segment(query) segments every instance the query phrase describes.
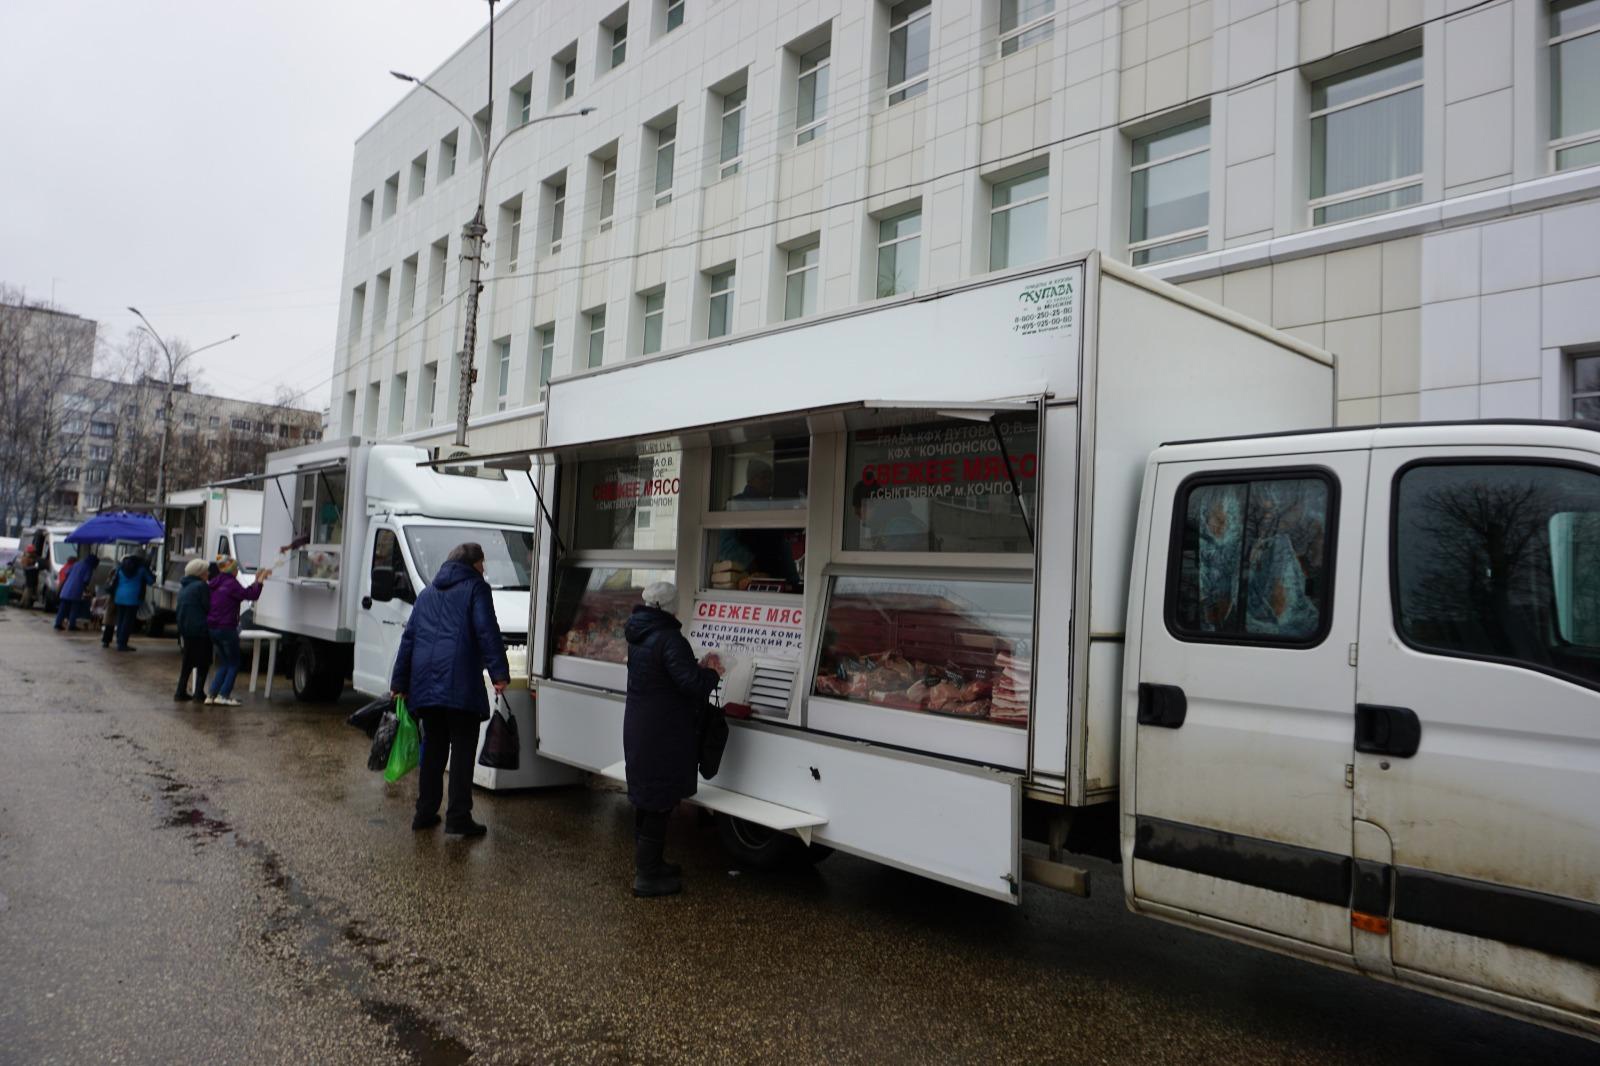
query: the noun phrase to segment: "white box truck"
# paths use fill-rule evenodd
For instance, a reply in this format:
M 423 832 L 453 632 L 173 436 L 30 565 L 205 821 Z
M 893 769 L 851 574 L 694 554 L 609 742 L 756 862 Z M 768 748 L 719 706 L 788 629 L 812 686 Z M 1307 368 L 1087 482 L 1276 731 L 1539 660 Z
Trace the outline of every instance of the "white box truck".
M 283 652 L 298 699 L 312 701 L 337 698 L 348 677 L 360 693 L 386 695 L 392 665 L 411 606 L 453 547 L 468 540 L 481 543 L 503 638 L 509 645 L 526 643 L 536 500 L 532 478 L 522 471 L 483 470 L 476 476 L 446 473 L 422 465 L 430 458 L 424 449 L 402 444 L 377 444 L 354 438 L 340 442 L 324 442 L 269 454 L 263 479 L 262 565 L 274 569 L 255 608 L 255 625 L 285 634 Z
M 687 637 L 726 666 L 721 697 L 752 715 L 734 723 L 720 774 L 695 799 L 718 812 L 728 846 L 753 863 L 841 849 L 1013 903 L 1026 879 L 1086 892 L 1087 873 L 1064 864 L 1064 843 L 1111 844 L 1128 905 L 1138 912 L 1588 1034 L 1600 1034 L 1600 434 L 1574 426 L 1487 424 L 1330 430 L 1337 389 L 1329 354 L 1093 254 L 559 379 L 549 387 L 539 464 L 557 535 L 541 537 L 530 655 L 540 755 L 621 779 L 627 615 L 649 581 L 674 579 Z
M 185 565 L 197 558 L 208 562 L 230 556 L 239 562 L 239 579 L 249 585 L 260 564 L 262 491 L 230 485 L 216 485 L 170 493 L 156 516 L 165 526 L 166 536 L 151 565 L 159 581 L 150 593 L 156 613 L 152 623 L 153 632 L 174 618 Z

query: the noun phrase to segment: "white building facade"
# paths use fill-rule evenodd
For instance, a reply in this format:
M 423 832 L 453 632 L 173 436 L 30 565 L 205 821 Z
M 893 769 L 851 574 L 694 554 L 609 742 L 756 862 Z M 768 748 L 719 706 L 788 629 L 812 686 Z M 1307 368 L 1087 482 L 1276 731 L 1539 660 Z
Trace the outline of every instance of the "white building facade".
M 493 107 L 485 107 L 488 34 L 477 34 L 426 81 L 506 141 L 490 172 L 472 443 L 487 448 L 524 446 L 549 378 L 966 280 L 991 270 L 1097 249 L 1331 350 L 1340 358 L 1338 415 L 1342 424 L 1480 417 L 1600 417 L 1600 255 L 1600 0 L 627 0 L 517 0 L 496 20 Z M 356 141 L 331 418 L 334 433 L 443 443 L 454 426 L 464 304 L 461 229 L 475 208 L 482 162 L 472 129 L 443 102 L 417 89 Z M 752 367 L 747 381 L 706 383 L 708 388 L 777 388 L 805 367 Z M 582 106 L 588 116 L 521 125 Z

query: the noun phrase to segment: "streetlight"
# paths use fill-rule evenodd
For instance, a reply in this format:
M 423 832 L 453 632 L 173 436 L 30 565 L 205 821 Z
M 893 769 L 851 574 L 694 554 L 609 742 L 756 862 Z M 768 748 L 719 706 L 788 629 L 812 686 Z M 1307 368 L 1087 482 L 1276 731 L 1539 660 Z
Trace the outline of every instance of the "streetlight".
M 158 477 L 154 502 L 159 506 L 164 500 L 164 482 L 167 441 L 170 430 L 171 399 L 177 365 L 177 361 L 161 336 L 153 327 L 144 314 L 135 307 L 129 305 L 128 310 L 139 318 L 147 331 L 156 339 L 166 358 L 168 369 L 162 415 L 162 431 L 159 448 L 158 467 Z M 193 349 L 185 355 L 186 360 L 203 351 L 237 339 L 241 335 L 236 333 L 228 337 Z
M 389 72 L 396 79 L 411 83 L 429 92 L 461 115 L 476 138 L 482 160 L 479 195 L 474 216 L 463 228 L 462 259 L 471 263 L 471 273 L 468 287 L 462 352 L 460 356 L 460 381 L 455 446 L 465 449 L 472 389 L 475 373 L 473 367 L 476 339 L 476 323 L 481 282 L 482 242 L 488 231 L 484 221 L 489 170 L 494 155 L 511 136 L 544 121 L 588 115 L 597 109 L 591 107 L 533 118 L 508 132 L 491 145 L 486 142 L 493 125 L 493 62 L 494 0 L 490 0 L 489 43 L 489 131 L 485 131 L 457 105 L 418 77 L 394 70 Z

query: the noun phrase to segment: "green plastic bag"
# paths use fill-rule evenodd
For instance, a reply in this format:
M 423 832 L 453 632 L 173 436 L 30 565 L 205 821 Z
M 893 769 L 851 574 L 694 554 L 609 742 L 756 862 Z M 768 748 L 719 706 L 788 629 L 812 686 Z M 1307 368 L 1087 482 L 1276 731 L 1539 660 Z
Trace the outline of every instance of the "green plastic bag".
M 404 700 L 397 698 L 395 710 L 398 726 L 384 772 L 386 782 L 395 782 L 420 764 L 420 740 L 417 725 L 407 711 Z

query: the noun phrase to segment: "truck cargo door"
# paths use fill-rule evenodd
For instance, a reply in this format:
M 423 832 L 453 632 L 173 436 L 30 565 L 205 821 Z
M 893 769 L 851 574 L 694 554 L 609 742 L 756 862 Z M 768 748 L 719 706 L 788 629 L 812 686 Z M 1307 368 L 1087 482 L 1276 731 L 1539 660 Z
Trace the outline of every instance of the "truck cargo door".
M 1357 628 L 1367 456 L 1360 451 L 1158 466 L 1143 579 L 1134 781 L 1123 802 L 1132 803 L 1131 900 L 1136 908 L 1178 921 L 1224 928 L 1230 935 L 1308 946 L 1345 956 L 1352 950 L 1349 915 L 1352 809 L 1347 776 L 1356 674 L 1349 657 Z
M 1372 872 L 1384 882 L 1371 903 L 1373 924 L 1388 933 L 1396 974 L 1420 983 L 1479 990 L 1501 1004 L 1594 1028 L 1600 1012 L 1600 688 L 1600 456 L 1551 448 L 1455 448 L 1445 458 L 1435 449 L 1385 449 L 1374 452 L 1366 551 L 1367 590 L 1363 606 L 1353 742 L 1355 816 L 1382 828 L 1390 840 L 1392 860 Z
M 390 674 L 415 594 L 399 538 L 399 532 L 386 522 L 375 520 L 369 526 L 366 558 L 368 564 L 361 573 L 362 593 L 357 614 L 353 680 L 357 690 L 374 696 L 388 693 Z

